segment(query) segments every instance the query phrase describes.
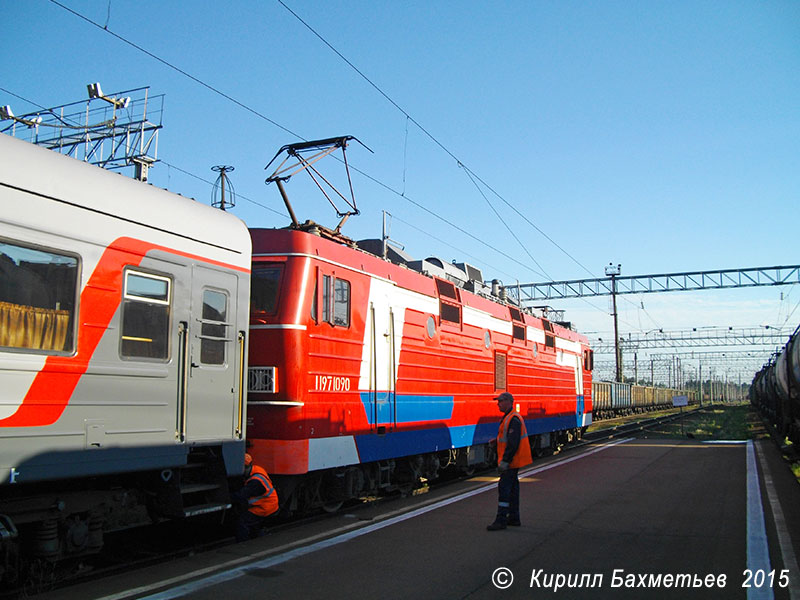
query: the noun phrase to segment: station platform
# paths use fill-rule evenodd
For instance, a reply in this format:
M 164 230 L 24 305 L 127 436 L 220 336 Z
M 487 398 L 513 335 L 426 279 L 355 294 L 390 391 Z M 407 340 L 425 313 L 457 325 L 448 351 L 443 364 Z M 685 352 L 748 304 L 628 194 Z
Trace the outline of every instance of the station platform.
M 116 600 L 145 597 L 149 600 L 243 598 L 251 599 L 412 598 L 429 599 L 540 598 L 755 598 L 800 599 L 800 487 L 783 462 L 778 449 L 770 440 L 728 443 L 639 438 L 599 443 L 543 460 L 521 471 L 521 526 L 490 532 L 485 529 L 497 511 L 496 477 L 484 477 L 381 506 L 351 512 L 247 542 L 124 575 L 71 588 L 40 598 Z

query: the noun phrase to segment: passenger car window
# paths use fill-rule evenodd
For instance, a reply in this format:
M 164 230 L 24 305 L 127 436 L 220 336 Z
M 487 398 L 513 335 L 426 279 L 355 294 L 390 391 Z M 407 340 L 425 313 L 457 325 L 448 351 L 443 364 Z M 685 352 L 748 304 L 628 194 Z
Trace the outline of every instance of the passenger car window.
M 125 358 L 142 358 L 164 360 L 169 358 L 169 329 L 171 305 L 171 279 L 162 276 L 130 270 L 125 272 L 122 319 L 121 356 Z
M 225 361 L 226 327 L 228 297 L 225 293 L 213 290 L 203 290 L 203 305 L 201 335 L 201 363 L 212 365 L 223 365 Z
M 64 353 L 71 353 L 74 349 L 74 326 L 76 319 L 76 295 L 79 266 L 79 258 L 48 250 L 35 248 L 8 241 L 0 240 L 0 332 L 0 347 Z

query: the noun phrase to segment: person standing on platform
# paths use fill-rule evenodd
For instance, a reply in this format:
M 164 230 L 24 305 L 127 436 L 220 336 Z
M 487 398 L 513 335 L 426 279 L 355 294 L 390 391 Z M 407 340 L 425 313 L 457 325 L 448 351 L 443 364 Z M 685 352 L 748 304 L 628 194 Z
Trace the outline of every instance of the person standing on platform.
M 503 392 L 494 398 L 504 416 L 500 423 L 498 434 L 496 441 L 497 446 L 498 468 L 500 475 L 498 486 L 498 504 L 497 515 L 493 523 L 487 526 L 487 530 L 492 531 L 505 529 L 508 525 L 515 526 L 521 525 L 519 499 L 519 480 L 518 475 L 519 469 L 532 463 L 532 456 L 524 419 L 514 408 L 514 399 L 511 393 Z
M 279 506 L 278 495 L 267 473 L 262 467 L 253 464 L 253 460 L 250 454 L 246 453 L 244 457 L 244 475 L 246 480 L 244 486 L 232 495 L 232 499 L 237 506 L 239 512 L 236 521 L 236 538 L 237 542 L 245 541 L 261 535 L 266 517 L 278 511 Z

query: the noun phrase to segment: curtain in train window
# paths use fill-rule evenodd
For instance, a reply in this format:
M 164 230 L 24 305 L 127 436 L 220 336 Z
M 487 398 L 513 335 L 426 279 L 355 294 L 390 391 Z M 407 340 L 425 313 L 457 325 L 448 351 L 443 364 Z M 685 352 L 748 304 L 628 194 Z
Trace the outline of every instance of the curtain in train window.
M 169 359 L 169 332 L 171 297 L 171 280 L 166 277 L 128 270 L 125 275 L 124 295 L 122 317 L 121 355 L 126 358 L 140 358 L 164 360 Z
M 68 353 L 74 351 L 74 326 L 76 315 L 76 292 L 80 261 L 75 257 L 41 249 L 36 249 L 7 241 L 0 240 L 0 347 Z
M 222 292 L 206 289 L 203 293 L 203 306 L 201 336 L 201 363 L 209 365 L 221 365 L 225 363 L 225 344 L 227 340 L 226 333 L 226 327 L 228 296 Z

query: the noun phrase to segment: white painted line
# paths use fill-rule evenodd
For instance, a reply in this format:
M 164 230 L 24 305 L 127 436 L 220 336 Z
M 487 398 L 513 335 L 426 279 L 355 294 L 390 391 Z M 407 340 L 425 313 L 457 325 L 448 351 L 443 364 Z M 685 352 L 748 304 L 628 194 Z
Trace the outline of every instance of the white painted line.
M 800 571 L 792 544 L 781 505 L 774 487 L 772 476 L 760 446 L 756 446 L 759 463 L 762 467 L 765 486 L 775 525 L 782 559 L 783 568 L 790 570 L 789 577 L 788 592 L 791 600 L 800 600 Z
M 748 439 L 746 450 L 747 472 L 747 568 L 753 573 L 760 570 L 768 574 L 771 570 L 768 546 L 758 473 L 757 464 L 753 441 Z M 747 589 L 747 600 L 772 600 L 774 596 L 771 588 L 767 586 L 757 587 L 752 586 Z
M 348 532 L 251 563 L 253 556 L 240 558 L 226 563 L 184 574 L 166 581 L 103 597 L 96 600 L 121 600 L 135 596 L 141 600 L 169 600 L 181 597 L 198 590 L 243 576 L 250 570 L 267 568 L 333 546 L 418 516 L 496 488 L 498 484 L 494 482 L 431 504 Z M 538 467 L 519 471 L 519 476 L 528 476 L 559 467 L 629 441 L 634 438 L 626 438 L 611 443 L 602 445 L 579 455 Z M 193 581 L 147 596 L 139 596 L 154 590 L 190 579 Z M 204 578 L 206 573 L 221 569 L 228 569 Z M 347 530 L 358 525 L 343 527 Z M 312 538 L 301 543 L 306 543 L 316 538 Z M 264 552 L 273 553 L 275 549 Z

